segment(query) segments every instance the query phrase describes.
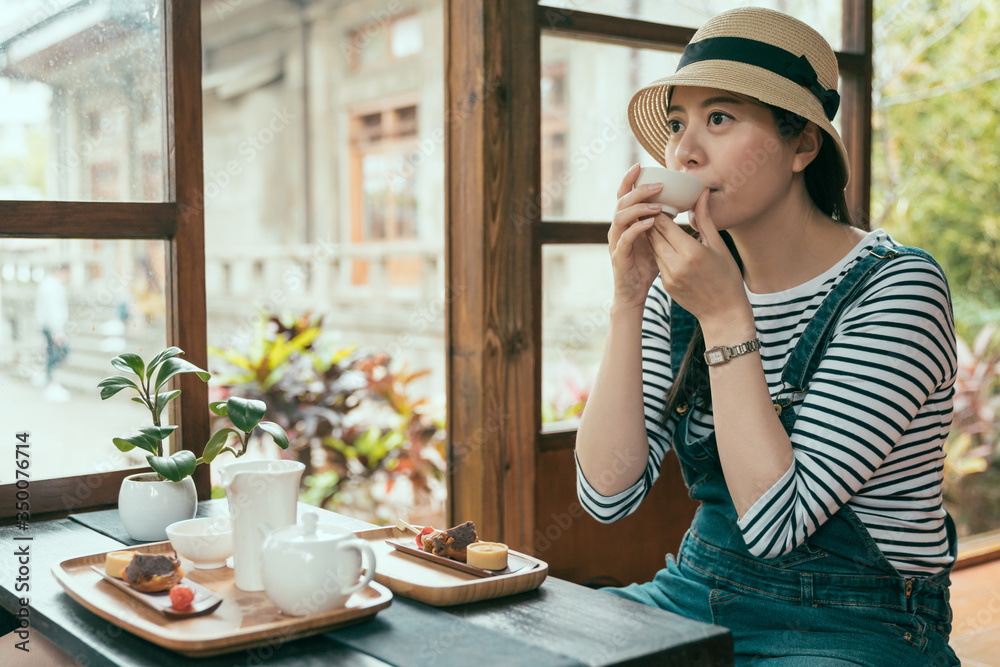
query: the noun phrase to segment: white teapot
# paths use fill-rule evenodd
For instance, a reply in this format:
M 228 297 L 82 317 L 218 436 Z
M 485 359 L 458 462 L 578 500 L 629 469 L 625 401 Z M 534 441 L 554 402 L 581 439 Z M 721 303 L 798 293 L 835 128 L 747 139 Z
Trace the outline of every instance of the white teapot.
M 318 515 L 314 512 L 304 512 L 301 523 L 273 530 L 265 522 L 258 527 L 265 535 L 261 550 L 261 573 L 266 594 L 282 612 L 296 617 L 326 612 L 344 607 L 350 595 L 368 585 L 375 574 L 375 557 L 370 545 L 343 528 L 326 524 L 317 524 Z

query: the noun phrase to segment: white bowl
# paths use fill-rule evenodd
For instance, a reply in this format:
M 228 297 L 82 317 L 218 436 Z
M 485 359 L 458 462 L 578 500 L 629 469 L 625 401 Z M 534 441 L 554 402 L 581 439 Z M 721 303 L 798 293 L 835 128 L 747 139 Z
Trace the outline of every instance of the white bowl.
M 212 569 L 224 566 L 227 558 L 233 555 L 232 529 L 229 517 L 202 517 L 176 522 L 166 528 L 167 536 L 178 555 L 193 562 L 195 569 Z
M 688 173 L 657 167 L 642 167 L 635 183 L 636 188 L 649 183 L 663 183 L 663 188 L 656 194 L 647 198 L 646 201 L 661 204 L 663 212 L 676 215 L 680 212 L 691 209 L 706 186 L 700 179 Z

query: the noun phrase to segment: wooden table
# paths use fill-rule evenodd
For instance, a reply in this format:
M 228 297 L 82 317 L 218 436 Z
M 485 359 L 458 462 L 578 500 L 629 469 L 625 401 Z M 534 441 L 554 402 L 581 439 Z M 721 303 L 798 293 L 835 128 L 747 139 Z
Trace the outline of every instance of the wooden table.
M 696 666 L 733 664 L 732 638 L 726 629 L 690 620 L 549 576 L 538 590 L 505 598 L 440 609 L 395 596 L 391 605 L 369 622 L 308 638 L 212 658 L 192 659 L 147 642 L 96 616 L 71 599 L 50 574 L 51 566 L 69 558 L 121 548 L 122 542 L 69 518 L 31 523 L 24 532 L 13 526 L 0 526 L 0 607 L 0 636 L 14 629 L 21 596 L 29 598 L 30 634 L 39 633 L 83 665 L 160 666 L 277 664 L 299 667 L 337 664 L 349 667 L 384 665 L 601 665 L 642 664 Z M 12 555 L 22 545 L 29 545 L 28 591 L 16 591 L 19 563 Z M 355 530 L 372 526 L 323 510 L 323 521 L 337 521 Z M 2 655 L 0 664 L 18 664 L 18 656 Z M 210 501 L 201 508 L 215 514 L 220 504 Z

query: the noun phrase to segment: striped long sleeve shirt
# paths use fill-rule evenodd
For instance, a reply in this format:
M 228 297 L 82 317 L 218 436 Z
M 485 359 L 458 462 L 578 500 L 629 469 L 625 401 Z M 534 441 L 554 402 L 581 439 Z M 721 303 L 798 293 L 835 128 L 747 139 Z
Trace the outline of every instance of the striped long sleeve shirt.
M 761 558 L 779 557 L 799 546 L 845 503 L 858 515 L 889 562 L 904 576 L 929 576 L 951 563 L 942 502 L 943 444 L 951 425 L 956 367 L 955 333 L 945 277 L 936 265 L 918 256 L 901 256 L 882 265 L 844 311 L 807 392 L 794 395 L 795 426 L 790 438 L 794 455 L 790 469 L 737 521 L 750 553 Z M 646 471 L 631 487 L 613 496 L 602 496 L 590 485 L 577 464 L 578 495 L 584 508 L 598 520 L 609 524 L 633 512 L 651 488 L 672 440 L 672 427 L 661 424 L 666 394 L 673 378 L 670 363 L 670 299 L 656 280 L 646 300 L 642 334 L 644 412 L 650 448 Z M 747 291 L 761 344 L 761 358 L 770 393 L 776 397 L 781 389 L 781 374 L 789 356 L 816 310 L 846 272 L 877 244 L 897 245 L 883 230 L 869 233 L 844 259 L 818 277 L 786 291 L 761 295 Z M 694 411 L 689 427 L 689 439 L 698 439 L 714 430 L 712 411 Z

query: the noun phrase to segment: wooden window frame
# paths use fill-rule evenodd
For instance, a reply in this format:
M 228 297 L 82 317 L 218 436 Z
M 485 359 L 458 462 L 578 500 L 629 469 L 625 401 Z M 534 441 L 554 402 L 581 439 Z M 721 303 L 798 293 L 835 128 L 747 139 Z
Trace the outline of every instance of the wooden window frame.
M 27 201 L 0 201 L 0 237 L 37 238 L 73 238 L 119 240 L 150 239 L 166 241 L 166 262 L 167 342 L 185 350 L 185 358 L 200 367 L 207 368 L 201 65 L 201 0 L 164 0 L 160 27 L 164 46 L 165 88 L 164 151 L 167 190 L 164 202 Z M 29 482 L 31 516 L 58 514 L 116 504 L 121 480 L 138 469 L 127 469 L 98 474 L 89 474 Z M 208 386 L 192 375 L 180 375 L 177 387 L 183 390 L 177 405 L 177 441 L 200 457 L 209 435 Z M 0 486 L 0 521 L 9 522 L 14 515 L 16 487 L 14 483 Z M 211 495 L 208 466 L 200 466 L 194 476 L 199 498 L 204 499 Z M 8 419 L 8 429 L 23 427 Z M 4 437 L 14 437 L 12 429 Z
M 449 301 L 446 324 L 451 487 L 449 497 L 449 520 L 475 520 L 483 533 L 530 552 L 536 529 L 536 465 L 544 453 L 573 450 L 576 430 L 543 431 L 541 421 L 541 249 L 546 244 L 605 244 L 610 223 L 593 221 L 547 221 L 541 219 L 540 39 L 543 34 L 617 45 L 681 52 L 694 34 L 694 29 L 538 5 L 535 0 L 445 0 L 446 143 L 446 284 L 462 287 L 462 298 Z M 855 219 L 870 220 L 873 0 L 843 0 L 843 49 L 836 53 L 841 76 L 842 137 L 851 157 L 851 177 L 846 198 Z M 963 548 L 957 568 L 1000 557 L 1000 537 Z

